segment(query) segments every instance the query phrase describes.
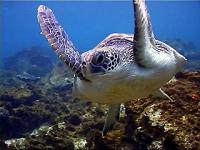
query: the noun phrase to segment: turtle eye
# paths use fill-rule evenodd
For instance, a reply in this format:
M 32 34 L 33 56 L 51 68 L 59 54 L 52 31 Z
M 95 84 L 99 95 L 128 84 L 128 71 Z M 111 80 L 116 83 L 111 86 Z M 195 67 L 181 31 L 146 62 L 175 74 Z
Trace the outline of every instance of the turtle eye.
M 95 56 L 94 57 L 92 60 L 92 63 L 95 65 L 99 65 L 103 63 L 105 59 L 105 56 L 101 53 L 100 53 Z

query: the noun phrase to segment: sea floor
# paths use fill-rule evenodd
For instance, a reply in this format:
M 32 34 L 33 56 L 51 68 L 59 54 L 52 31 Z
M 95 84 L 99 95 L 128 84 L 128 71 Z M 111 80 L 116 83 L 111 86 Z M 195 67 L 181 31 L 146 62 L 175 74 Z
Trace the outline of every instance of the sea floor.
M 113 130 L 102 138 L 101 134 L 107 109 L 107 105 L 100 105 L 82 101 L 75 99 L 71 96 L 71 91 L 73 79 L 70 73 L 63 73 L 63 69 L 55 68 L 51 73 L 42 78 L 24 78 L 10 71 L 0 70 L 0 150 L 6 150 L 29 149 L 46 149 L 51 150 L 56 149 L 64 149 L 68 150 L 81 149 L 101 150 L 105 149 L 112 150 L 136 150 L 140 149 L 157 150 L 167 150 L 178 149 L 176 150 L 192 149 L 196 150 L 200 149 L 200 71 L 192 72 L 186 72 L 177 74 L 177 78 L 163 87 L 163 90 L 174 100 L 172 101 L 149 97 L 130 101 L 124 105 L 125 111 L 121 116 L 119 121 L 115 125 Z

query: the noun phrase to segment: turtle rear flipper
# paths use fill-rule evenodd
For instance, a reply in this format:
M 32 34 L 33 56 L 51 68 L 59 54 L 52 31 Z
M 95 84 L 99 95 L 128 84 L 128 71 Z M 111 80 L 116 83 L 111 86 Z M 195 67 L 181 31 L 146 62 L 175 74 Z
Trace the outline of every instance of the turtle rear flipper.
M 157 98 L 166 99 L 170 101 L 170 102 L 174 102 L 174 100 L 169 96 L 161 89 L 161 88 L 157 90 L 152 93 L 151 95 L 153 98 Z
M 37 17 L 42 31 L 42 34 L 46 37 L 48 41 L 59 57 L 74 73 L 77 76 L 81 79 L 84 79 L 84 77 L 81 71 L 81 67 L 82 63 L 81 56 L 73 45 L 73 43 L 69 40 L 68 36 L 64 30 L 59 24 L 54 15 L 52 10 L 47 7 L 43 5 L 40 5 L 38 8 L 38 13 Z
M 114 125 L 116 120 L 119 120 L 120 106 L 120 104 L 112 104 L 114 105 L 110 105 L 109 108 L 106 119 L 103 130 L 103 136 L 105 136 L 108 131 L 112 129 Z

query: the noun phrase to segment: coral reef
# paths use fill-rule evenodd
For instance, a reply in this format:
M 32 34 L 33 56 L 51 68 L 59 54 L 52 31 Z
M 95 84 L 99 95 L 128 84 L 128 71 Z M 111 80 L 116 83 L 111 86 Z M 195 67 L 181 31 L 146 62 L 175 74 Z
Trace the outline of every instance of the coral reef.
M 140 146 L 142 145 L 143 148 L 152 149 L 200 149 L 200 104 L 200 72 L 187 72 L 185 73 L 179 73 L 177 76 L 177 81 L 170 83 L 163 87 L 163 88 L 171 97 L 174 101 L 172 102 L 164 100 L 156 100 L 148 98 L 136 101 L 132 101 L 126 105 L 127 115 L 129 119 L 129 123 L 127 128 L 132 137 L 131 138 L 135 139 L 137 143 L 141 143 Z M 132 127 L 135 127 L 134 131 Z M 131 128 L 132 132 L 130 132 Z
M 39 83 L 30 83 L 24 82 L 20 80 L 14 76 L 9 75 L 10 74 L 2 70 L 1 71 L 0 76 L 1 80 L 7 73 L 8 75 L 2 84 L 0 86 L 0 106 L 1 110 L 0 125 L 0 139 L 4 139 L 20 137 L 26 134 L 26 132 L 31 131 L 39 126 L 43 123 L 48 122 L 53 122 L 61 112 L 63 113 L 67 113 L 67 109 L 64 103 L 62 98 L 59 104 L 59 99 L 56 99 L 57 95 L 53 92 L 49 94 L 49 98 L 46 92 L 51 92 L 51 91 L 46 90 L 42 87 L 42 83 L 38 82 Z M 12 85 L 6 83 L 6 81 L 10 82 L 11 80 Z M 63 94 L 63 98 L 66 96 Z
M 10 70 L 19 74 L 26 72 L 32 75 L 37 77 L 39 76 L 43 76 L 50 72 L 51 71 L 53 67 L 53 63 L 52 58 L 48 55 L 50 54 L 46 54 L 45 51 L 38 47 L 33 47 L 29 49 L 25 49 L 17 53 L 13 56 L 9 57 L 4 60 L 3 69 L 8 70 Z
M 95 104 L 88 102 L 83 102 L 73 98 L 71 95 L 72 82 L 73 82 L 72 74 L 59 63 L 54 68 L 49 75 L 43 77 L 39 80 L 34 82 L 18 79 L 15 72 L 0 70 L 0 149 L 4 150 L 31 149 L 65 149 L 74 150 L 89 149 L 93 150 L 108 149 L 113 150 L 117 149 L 121 150 L 146 149 L 152 150 L 183 149 L 200 149 L 200 88 L 200 72 L 187 72 L 176 74 L 176 81 L 171 82 L 163 87 L 164 91 L 169 94 L 174 101 L 165 100 L 149 97 L 131 101 L 125 104 L 125 113 L 116 124 L 113 130 L 103 137 L 101 133 L 103 127 L 107 106 Z
M 71 95 L 71 89 L 72 85 L 71 78 L 67 79 L 66 72 L 63 72 L 63 79 L 65 78 L 68 82 L 62 85 L 49 83 L 49 78 L 56 78 L 57 74 L 55 73 L 45 77 L 37 82 L 28 82 L 24 80 L 21 80 L 16 77 L 16 73 L 8 72 L 10 71 L 1 70 L 0 75 L 0 80 L 3 82 L 0 86 L 0 137 L 2 148 L 9 149 L 22 149 L 26 148 L 31 149 L 66 149 L 66 147 L 72 149 L 77 148 L 82 149 L 86 142 L 85 135 L 90 132 L 90 127 L 95 129 L 100 128 L 101 131 L 103 127 L 103 120 L 100 118 L 105 115 L 103 110 L 97 105 L 86 102 L 81 102 L 77 99 L 73 99 Z M 58 72 L 60 78 L 62 72 Z M 41 128 L 46 124 L 47 128 Z M 3 139 L 8 146 L 4 144 Z M 98 116 L 98 120 L 99 121 L 94 117 Z
M 73 78 L 74 76 L 72 72 L 68 70 L 66 66 L 61 62 L 59 61 L 54 67 L 50 73 L 43 79 L 43 83 L 45 84 L 45 87 L 51 88 L 55 88 L 57 89 L 65 87 L 71 88 L 73 84 L 74 78 Z

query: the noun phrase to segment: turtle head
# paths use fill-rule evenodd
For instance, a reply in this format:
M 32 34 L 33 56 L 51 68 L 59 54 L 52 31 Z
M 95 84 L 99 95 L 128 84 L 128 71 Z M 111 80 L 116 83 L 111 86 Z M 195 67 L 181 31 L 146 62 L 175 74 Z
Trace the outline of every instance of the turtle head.
M 83 60 L 82 65 L 83 69 L 83 73 L 85 77 L 92 80 L 94 78 L 96 78 L 100 76 L 102 77 L 103 76 L 112 75 L 119 69 L 117 69 L 120 63 L 120 59 L 118 54 L 116 52 L 102 49 L 101 50 L 97 49 L 99 50 L 91 51 L 87 52 L 83 54 Z

